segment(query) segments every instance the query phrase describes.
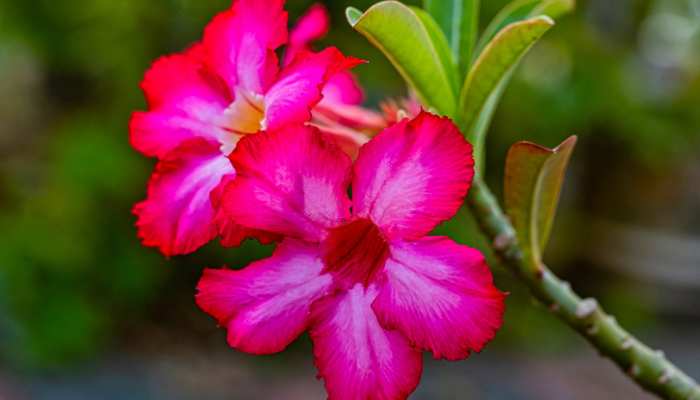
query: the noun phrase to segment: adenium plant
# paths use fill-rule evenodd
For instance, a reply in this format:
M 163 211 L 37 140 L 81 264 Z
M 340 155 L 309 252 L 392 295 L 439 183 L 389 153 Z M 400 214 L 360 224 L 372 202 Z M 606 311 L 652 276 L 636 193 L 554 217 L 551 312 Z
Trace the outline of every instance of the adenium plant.
M 571 0 L 516 0 L 502 10 L 477 39 L 479 0 L 426 0 L 422 9 L 391 1 L 379 2 L 364 12 L 350 7 L 346 16 L 354 29 L 378 46 L 405 79 L 414 98 L 385 102 L 381 113 L 362 107 L 363 91 L 350 70 L 364 62 L 332 47 L 316 52 L 312 43 L 327 33 L 330 19 L 322 5 L 315 5 L 288 31 L 284 0 L 236 0 L 206 26 L 202 40 L 181 53 L 157 59 L 142 82 L 149 110 L 134 112 L 130 127 L 133 148 L 159 160 L 150 182 L 146 199 L 134 207 L 140 239 L 169 256 L 189 253 L 218 236 L 224 246 L 239 246 L 247 237 L 278 245 L 272 256 L 239 269 L 206 269 L 199 283 L 195 302 L 228 331 L 228 344 L 235 349 L 254 354 L 278 353 L 303 332 L 309 330 L 316 364 L 330 399 L 405 399 L 417 388 L 422 370 L 421 351 L 430 351 L 436 359 L 460 360 L 483 348 L 502 326 L 505 297 L 494 285 L 491 273 L 481 252 L 443 237 L 428 236 L 437 224 L 453 217 L 465 200 L 496 252 L 542 302 L 648 390 L 668 399 L 700 399 L 699 386 L 673 364 L 625 331 L 591 299 L 582 299 L 545 267 L 542 258 L 575 137 L 553 150 L 522 141 L 513 146 L 506 161 L 505 202 L 508 218 L 481 179 L 484 139 L 492 114 L 517 62 L 560 16 L 574 7 Z M 281 61 L 276 52 L 286 45 Z

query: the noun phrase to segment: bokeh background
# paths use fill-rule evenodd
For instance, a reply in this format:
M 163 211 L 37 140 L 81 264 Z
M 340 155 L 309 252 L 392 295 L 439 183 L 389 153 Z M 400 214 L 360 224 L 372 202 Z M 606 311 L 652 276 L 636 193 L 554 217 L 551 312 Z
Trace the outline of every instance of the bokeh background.
M 145 184 L 154 163 L 129 148 L 127 126 L 131 111 L 146 107 L 137 83 L 156 57 L 183 49 L 198 38 L 209 18 L 229 5 L 229 0 L 33 0 L 0 0 L 0 399 L 324 399 L 322 384 L 315 379 L 309 340 L 305 335 L 280 356 L 252 357 L 227 348 L 224 332 L 193 304 L 194 287 L 203 266 L 240 267 L 272 250 L 249 241 L 240 249 L 221 249 L 215 243 L 194 255 L 167 259 L 138 243 L 129 208 L 145 196 Z M 562 18 L 522 63 L 498 110 L 488 141 L 488 179 L 499 193 L 506 150 L 515 140 L 529 139 L 552 147 L 572 133 L 579 136 L 546 262 L 585 295 L 595 296 L 627 326 L 700 379 L 700 0 L 580 0 L 575 14 Z M 484 352 L 460 363 L 427 361 L 424 377 L 413 399 L 650 399 L 539 305 L 494 261 L 497 286 L 510 292 L 505 328 Z M 343 16 L 345 6 L 368 7 L 369 0 L 328 0 L 335 26 L 323 44 L 333 44 L 350 54 L 372 61 L 356 70 L 367 91 L 367 104 L 375 106 L 384 98 L 406 95 L 401 79 L 377 51 L 349 28 Z M 437 229 L 465 243 L 480 243 L 464 214 Z M 506 1 L 482 1 L 482 28 Z M 288 0 L 292 21 L 312 2 Z

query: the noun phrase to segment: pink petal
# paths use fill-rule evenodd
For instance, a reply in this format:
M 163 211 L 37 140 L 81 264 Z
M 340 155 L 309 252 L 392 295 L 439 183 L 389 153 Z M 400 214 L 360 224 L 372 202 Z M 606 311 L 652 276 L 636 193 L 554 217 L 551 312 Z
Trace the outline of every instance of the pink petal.
M 265 231 L 247 228 L 234 222 L 226 217 L 225 214 L 219 212 L 215 218 L 215 223 L 218 227 L 220 238 L 221 238 L 220 243 L 223 247 L 238 247 L 247 239 L 252 238 L 258 240 L 258 242 L 264 245 L 270 244 L 282 240 L 282 236 L 270 233 Z
M 373 305 L 381 324 L 387 328 L 400 330 L 416 347 L 434 352 L 434 357 L 455 360 L 466 358 L 471 351 L 480 351 L 502 325 L 504 309 L 504 295 L 493 285 L 492 276 L 482 255 L 476 250 L 456 243 L 447 238 L 432 237 L 413 242 L 396 242 L 391 245 L 391 256 L 385 264 L 386 281 Z
M 314 123 L 321 125 L 338 125 L 350 129 L 366 132 L 364 135 L 368 138 L 367 133 L 374 134 L 387 127 L 386 121 L 382 115 L 372 110 L 357 106 L 331 102 L 324 99 L 313 109 Z
M 372 219 L 390 239 L 404 238 L 409 239 L 420 238 L 429 232 L 438 224 L 454 215 L 462 203 L 470 185 L 473 174 L 472 147 L 462 136 L 457 128 L 449 119 L 423 112 L 412 120 L 405 120 L 383 131 L 361 149 L 356 163 L 353 184 L 353 210 L 356 215 Z
M 222 201 L 223 209 L 227 216 L 245 227 L 318 242 L 328 229 L 347 219 L 349 215 L 349 202 L 346 191 L 350 177 L 351 163 L 348 157 L 333 144 L 326 140 L 319 131 L 310 127 L 293 126 L 280 130 L 245 136 L 230 157 L 238 174 L 236 179 L 226 187 Z
M 130 123 L 131 143 L 136 149 L 147 155 L 162 157 L 186 140 L 196 137 L 205 137 L 215 140 L 224 133 L 220 126 L 220 117 L 229 102 L 226 88 L 214 78 L 208 75 L 201 63 L 201 47 L 198 45 L 183 53 L 164 57 L 156 61 L 146 74 L 141 85 L 149 106 L 149 112 L 134 112 Z
M 206 269 L 198 285 L 197 304 L 206 312 L 213 316 L 228 329 L 228 341 L 231 346 L 242 351 L 257 354 L 269 354 L 281 351 L 307 328 L 310 315 L 310 306 L 313 301 L 326 294 L 332 285 L 332 277 L 321 274 L 323 267 L 316 246 L 292 240 L 282 242 L 271 257 L 251 264 L 242 270 Z
M 136 225 L 144 245 L 157 247 L 167 256 L 190 253 L 215 237 L 217 233 L 217 228 L 214 223 L 215 212 L 210 201 L 210 194 L 217 186 L 225 175 L 233 173 L 233 169 L 228 159 L 221 154 L 217 144 L 201 139 L 195 139 L 185 143 L 169 154 L 166 158 L 159 162 L 149 184 L 147 199 L 134 207 L 134 212 L 138 217 Z
M 154 108 L 171 103 L 176 103 L 190 97 L 198 97 L 214 102 L 226 102 L 226 88 L 206 71 L 203 65 L 204 58 L 202 44 L 196 44 L 183 52 L 161 57 L 155 61 L 146 73 L 140 85 L 148 103 L 149 108 Z
M 299 53 L 308 52 L 311 48 L 313 42 L 323 38 L 327 34 L 330 27 L 330 17 L 327 9 L 320 3 L 316 3 L 300 18 L 291 33 L 285 55 L 285 66 L 290 64 Z M 329 101 L 335 103 L 358 105 L 364 100 L 364 93 L 356 79 L 350 72 L 342 71 L 332 76 L 328 81 L 323 91 L 323 95 L 324 101 Z
M 337 287 L 347 289 L 360 282 L 366 285 L 374 281 L 377 274 L 381 272 L 389 255 L 389 246 L 379 229 L 370 221 L 366 219 L 356 219 L 356 220 L 332 229 L 328 233 L 321 246 L 323 255 L 323 259 L 326 270 L 333 275 Z
M 335 48 L 329 48 L 319 53 L 303 52 L 298 54 L 294 61 L 282 71 L 279 78 L 265 95 L 265 116 L 264 125 L 269 129 L 275 129 L 288 124 L 308 122 L 311 118 L 311 108 L 321 100 L 321 92 L 328 78 L 339 72 L 354 67 L 363 61 L 343 56 L 341 52 Z
M 312 125 L 320 130 L 330 140 L 337 146 L 342 149 L 342 151 L 353 159 L 356 159 L 362 145 L 369 141 L 370 138 L 366 135 L 362 133 L 343 126 L 339 124 L 326 125 L 320 124 L 315 121 Z
M 290 34 L 285 56 L 285 65 L 288 65 L 300 51 L 308 50 L 311 43 L 324 37 L 327 33 L 330 27 L 330 17 L 326 8 L 320 3 L 316 3 L 308 9 L 305 14 L 300 17 Z
M 326 84 L 323 91 L 323 102 L 336 103 L 350 105 L 360 105 L 364 100 L 364 92 L 356 78 L 353 74 L 347 71 L 343 71 L 336 74 L 331 77 Z
M 219 230 L 219 234 L 221 238 L 220 244 L 224 247 L 237 247 L 241 245 L 244 240 L 251 238 L 258 240 L 261 244 L 265 245 L 280 241 L 283 237 L 265 231 L 247 228 L 234 222 L 227 218 L 221 213 L 217 213 L 217 217 L 215 217 L 215 222 Z
M 215 223 L 219 230 L 219 234 L 221 238 L 221 245 L 225 247 L 238 247 L 246 238 L 254 238 L 263 244 L 269 244 L 283 239 L 278 235 L 263 231 L 244 227 L 238 224 L 230 218 L 227 215 L 222 209 L 221 204 L 224 190 L 228 183 L 235 179 L 235 174 L 229 174 L 222 179 L 221 183 L 212 193 L 211 199 L 213 207 L 217 212 L 215 218 Z
M 334 142 L 343 149 L 346 154 L 350 155 L 352 159 L 356 159 L 360 148 L 371 139 L 371 137 L 386 126 L 384 118 L 379 114 L 373 111 L 359 106 L 337 103 L 324 98 L 312 111 L 313 118 L 311 124 L 317 127 L 323 132 L 331 137 Z
M 290 34 L 290 38 L 285 55 L 285 66 L 290 64 L 299 53 L 310 51 L 313 42 L 322 38 L 327 34 L 330 27 L 330 17 L 326 8 L 320 3 L 316 3 L 300 18 Z M 329 78 L 323 90 L 323 99 L 320 104 L 327 103 L 327 108 L 331 109 L 334 104 L 358 105 L 364 101 L 364 93 L 354 75 L 348 71 L 340 71 Z
M 208 65 L 227 83 L 230 90 L 239 85 L 247 91 L 260 94 L 264 93 L 275 78 L 278 61 L 274 51 L 287 41 L 287 14 L 283 9 L 284 0 L 236 0 L 231 9 L 218 14 L 205 29 L 203 43 L 205 48 Z
M 366 292 L 362 285 L 358 284 L 346 293 L 317 301 L 312 307 L 313 319 L 310 333 L 314 346 L 315 363 L 324 382 L 331 400 L 382 400 L 405 399 L 418 385 L 422 371 L 422 363 L 421 354 L 410 346 L 407 341 L 399 332 L 386 330 L 380 326 L 371 308 L 371 304 L 377 292 L 371 287 Z

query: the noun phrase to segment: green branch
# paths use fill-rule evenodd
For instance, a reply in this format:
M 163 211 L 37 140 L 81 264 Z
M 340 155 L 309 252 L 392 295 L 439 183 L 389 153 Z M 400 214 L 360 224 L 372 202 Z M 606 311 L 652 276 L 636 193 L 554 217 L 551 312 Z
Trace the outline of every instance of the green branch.
M 680 400 L 700 400 L 700 388 L 695 381 L 667 359 L 662 351 L 654 350 L 633 336 L 618 324 L 614 317 L 604 311 L 595 299 L 581 299 L 571 288 L 568 282 L 561 280 L 544 265 L 532 265 L 531 258 L 523 256 L 523 252 L 518 244 L 515 231 L 493 195 L 483 182 L 476 180 L 468 197 L 469 204 L 482 229 L 492 242 L 492 247 L 505 263 L 530 289 L 533 295 L 561 319 L 598 349 L 601 355 L 612 360 L 629 376 L 645 389 L 665 399 Z

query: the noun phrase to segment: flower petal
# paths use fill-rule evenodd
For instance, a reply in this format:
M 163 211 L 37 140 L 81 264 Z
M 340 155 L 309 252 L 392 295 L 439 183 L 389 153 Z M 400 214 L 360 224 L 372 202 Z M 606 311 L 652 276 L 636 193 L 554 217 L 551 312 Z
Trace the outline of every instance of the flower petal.
M 221 154 L 217 144 L 201 139 L 195 139 L 185 143 L 169 154 L 166 158 L 159 162 L 149 184 L 147 199 L 134 207 L 134 212 L 138 217 L 136 225 L 144 245 L 157 247 L 167 256 L 190 253 L 215 237 L 218 232 L 213 220 L 215 213 L 210 200 L 210 194 L 217 187 L 224 176 L 233 173 L 233 169 L 228 159 Z
M 184 53 L 167 56 L 157 60 L 147 72 L 141 85 L 149 106 L 149 112 L 135 112 L 130 122 L 130 141 L 136 149 L 149 156 L 163 157 L 186 140 L 196 137 L 204 137 L 215 140 L 225 132 L 220 128 L 221 116 L 228 103 L 227 92 L 216 79 L 208 76 L 202 65 L 201 46 L 197 45 Z
M 217 83 L 214 77 L 209 75 L 203 65 L 204 56 L 202 44 L 196 44 L 183 52 L 164 56 L 156 60 L 146 72 L 140 85 L 148 103 L 149 108 L 154 108 L 171 103 L 176 103 L 190 97 L 198 97 L 214 102 L 225 102 L 226 88 Z
M 317 128 L 340 148 L 341 148 L 344 153 L 351 157 L 352 160 L 356 159 L 362 145 L 368 142 L 370 138 L 364 134 L 336 123 L 327 125 L 315 123 L 311 125 Z
M 278 62 L 274 50 L 287 41 L 287 14 L 283 9 L 284 0 L 236 0 L 231 9 L 218 14 L 205 29 L 203 42 L 207 56 L 207 63 L 228 85 L 231 90 L 240 85 L 246 91 L 261 94 L 265 92 L 277 74 Z
M 456 243 L 447 238 L 432 237 L 413 242 L 398 242 L 391 244 L 391 255 L 385 265 L 386 280 L 373 306 L 383 327 L 399 329 L 417 347 L 433 352 L 434 357 L 455 360 L 466 358 L 471 351 L 479 351 L 492 339 L 502 324 L 504 309 L 504 295 L 492 284 L 492 276 L 482 255 L 476 250 Z
M 227 214 L 222 210 L 221 203 L 225 187 L 235 178 L 235 174 L 229 174 L 222 179 L 221 183 L 212 193 L 211 199 L 213 207 L 217 212 L 215 218 L 215 222 L 219 230 L 219 234 L 221 238 L 220 244 L 225 247 L 238 247 L 246 238 L 255 238 L 262 244 L 269 244 L 277 241 L 281 241 L 282 237 L 265 231 L 247 228 L 240 225 L 227 216 Z
M 288 65 L 295 57 L 299 51 L 309 50 L 311 43 L 322 38 L 327 34 L 330 27 L 330 17 L 327 10 L 324 5 L 320 3 L 316 3 L 309 8 L 304 15 L 299 18 L 296 24 L 293 28 L 289 36 L 289 41 L 285 55 L 285 65 Z
M 223 209 L 229 218 L 246 227 L 299 238 L 311 241 L 319 241 L 328 229 L 347 219 L 349 215 L 349 202 L 346 191 L 350 177 L 351 165 L 349 158 L 336 146 L 324 138 L 320 132 L 314 128 L 301 126 L 292 126 L 281 130 L 245 136 L 230 157 L 238 175 L 225 189 L 222 201 Z
M 220 239 L 220 244 L 224 247 L 237 247 L 241 245 L 244 240 L 251 238 L 258 240 L 259 243 L 265 245 L 280 241 L 283 237 L 265 231 L 247 228 L 232 221 L 225 216 L 225 214 L 218 212 L 215 218 L 215 222 L 219 230 Z
M 462 203 L 470 185 L 473 174 L 472 148 L 449 119 L 423 112 L 412 120 L 405 120 L 383 131 L 361 149 L 356 163 L 353 184 L 353 210 L 356 215 L 372 219 L 390 239 L 412 239 L 419 238 L 430 232 L 436 225 L 454 215 Z
M 332 76 L 325 85 L 323 92 L 323 103 L 351 105 L 360 105 L 364 100 L 364 92 L 356 78 L 353 74 L 348 71 L 342 71 Z
M 314 345 L 315 362 L 321 376 L 324 380 L 330 399 L 337 400 L 383 400 L 404 399 L 416 389 L 422 370 L 422 360 L 420 352 L 411 347 L 406 340 L 399 332 L 386 330 L 380 326 L 370 306 L 377 292 L 371 287 L 367 290 L 359 283 L 347 292 L 340 295 L 319 300 L 312 307 L 313 318 L 310 335 Z
M 320 3 L 316 3 L 300 18 L 290 34 L 289 41 L 286 51 L 284 61 L 285 66 L 290 64 L 300 52 L 310 51 L 312 42 L 323 38 L 327 34 L 330 27 L 330 16 L 325 6 Z M 364 93 L 353 74 L 347 71 L 342 71 L 329 78 L 323 91 L 323 102 L 329 101 L 330 102 L 343 104 L 358 105 L 364 100 Z
M 265 116 L 264 125 L 269 129 L 276 129 L 288 124 L 308 122 L 311 118 L 311 108 L 321 100 L 323 87 L 328 79 L 337 73 L 354 67 L 363 61 L 350 57 L 345 57 L 337 48 L 328 48 L 319 53 L 305 52 L 299 53 L 291 64 L 282 71 L 279 78 L 265 95 Z
M 322 274 L 323 266 L 316 246 L 293 240 L 286 240 L 279 246 L 271 257 L 251 264 L 242 270 L 206 269 L 198 285 L 197 304 L 206 312 L 213 316 L 228 329 L 228 341 L 231 346 L 242 351 L 257 354 L 269 354 L 281 351 L 307 328 L 310 315 L 310 306 L 313 301 L 326 294 L 332 286 L 332 278 L 328 274 Z

